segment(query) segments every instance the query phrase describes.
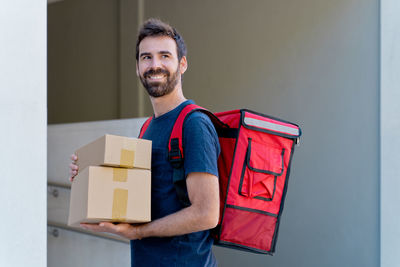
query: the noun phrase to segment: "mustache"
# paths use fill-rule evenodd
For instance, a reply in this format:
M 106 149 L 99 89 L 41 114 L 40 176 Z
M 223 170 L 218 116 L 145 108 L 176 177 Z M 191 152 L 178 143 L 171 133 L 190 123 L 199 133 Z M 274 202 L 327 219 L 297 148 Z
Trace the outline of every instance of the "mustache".
M 164 69 L 159 68 L 157 69 L 151 69 L 147 71 L 142 75 L 145 77 L 147 77 L 151 75 L 163 74 L 167 76 L 171 75 L 169 71 Z

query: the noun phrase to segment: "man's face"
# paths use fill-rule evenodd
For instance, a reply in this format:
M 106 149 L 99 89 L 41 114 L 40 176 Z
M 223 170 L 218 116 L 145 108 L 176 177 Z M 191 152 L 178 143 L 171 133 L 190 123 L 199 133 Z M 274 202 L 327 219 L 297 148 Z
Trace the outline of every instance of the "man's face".
M 143 85 L 151 97 L 160 97 L 168 94 L 173 91 L 180 81 L 182 74 L 186 68 L 182 71 L 181 65 L 178 61 L 176 45 L 175 41 L 171 38 L 167 36 L 157 36 L 153 37 L 147 37 L 142 40 L 139 46 L 139 56 L 137 64 L 137 73 Z M 185 57 L 184 60 L 186 62 Z

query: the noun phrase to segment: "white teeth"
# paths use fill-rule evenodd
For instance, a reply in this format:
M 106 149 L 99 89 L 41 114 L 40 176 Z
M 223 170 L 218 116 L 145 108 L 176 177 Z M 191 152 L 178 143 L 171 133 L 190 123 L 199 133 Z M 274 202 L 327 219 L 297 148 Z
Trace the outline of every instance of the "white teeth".
M 162 76 L 151 76 L 148 78 L 153 79 L 160 79 L 164 77 L 165 76 L 160 75 Z

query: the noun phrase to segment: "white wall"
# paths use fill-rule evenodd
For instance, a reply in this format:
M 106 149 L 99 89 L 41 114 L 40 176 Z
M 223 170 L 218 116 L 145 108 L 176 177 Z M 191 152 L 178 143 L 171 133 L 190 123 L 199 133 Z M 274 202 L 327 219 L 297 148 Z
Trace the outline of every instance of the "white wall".
M 380 115 L 381 129 L 381 200 L 381 267 L 400 266 L 400 215 L 399 210 L 400 196 L 399 192 L 400 184 L 400 167 L 399 162 L 400 138 L 400 107 L 398 103 L 400 99 L 400 37 L 400 19 L 399 15 L 400 7 L 400 2 L 397 0 L 381 0 L 381 84 L 380 105 L 381 111 Z
M 0 232 L 0 266 L 46 266 L 46 122 L 46 0 L 30 0 L 8 1 L 0 1 L 0 145 L 1 149 L 0 158 L 1 165 L 0 208 L 1 213 Z

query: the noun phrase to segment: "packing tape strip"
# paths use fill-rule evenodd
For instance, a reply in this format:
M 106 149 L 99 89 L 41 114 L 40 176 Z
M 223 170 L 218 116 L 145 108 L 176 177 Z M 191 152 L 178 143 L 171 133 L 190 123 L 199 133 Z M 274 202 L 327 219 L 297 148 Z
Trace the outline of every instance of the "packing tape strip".
M 115 188 L 117 189 L 114 189 L 113 197 L 112 218 L 113 221 L 125 221 L 126 219 L 127 212 L 128 196 L 128 190 L 119 188 Z
M 121 182 L 125 182 L 127 181 L 128 173 L 128 169 L 120 168 L 113 168 L 113 181 Z
M 121 149 L 120 162 L 120 166 L 131 168 L 133 168 L 134 165 L 135 151 L 131 150 L 123 149 Z

